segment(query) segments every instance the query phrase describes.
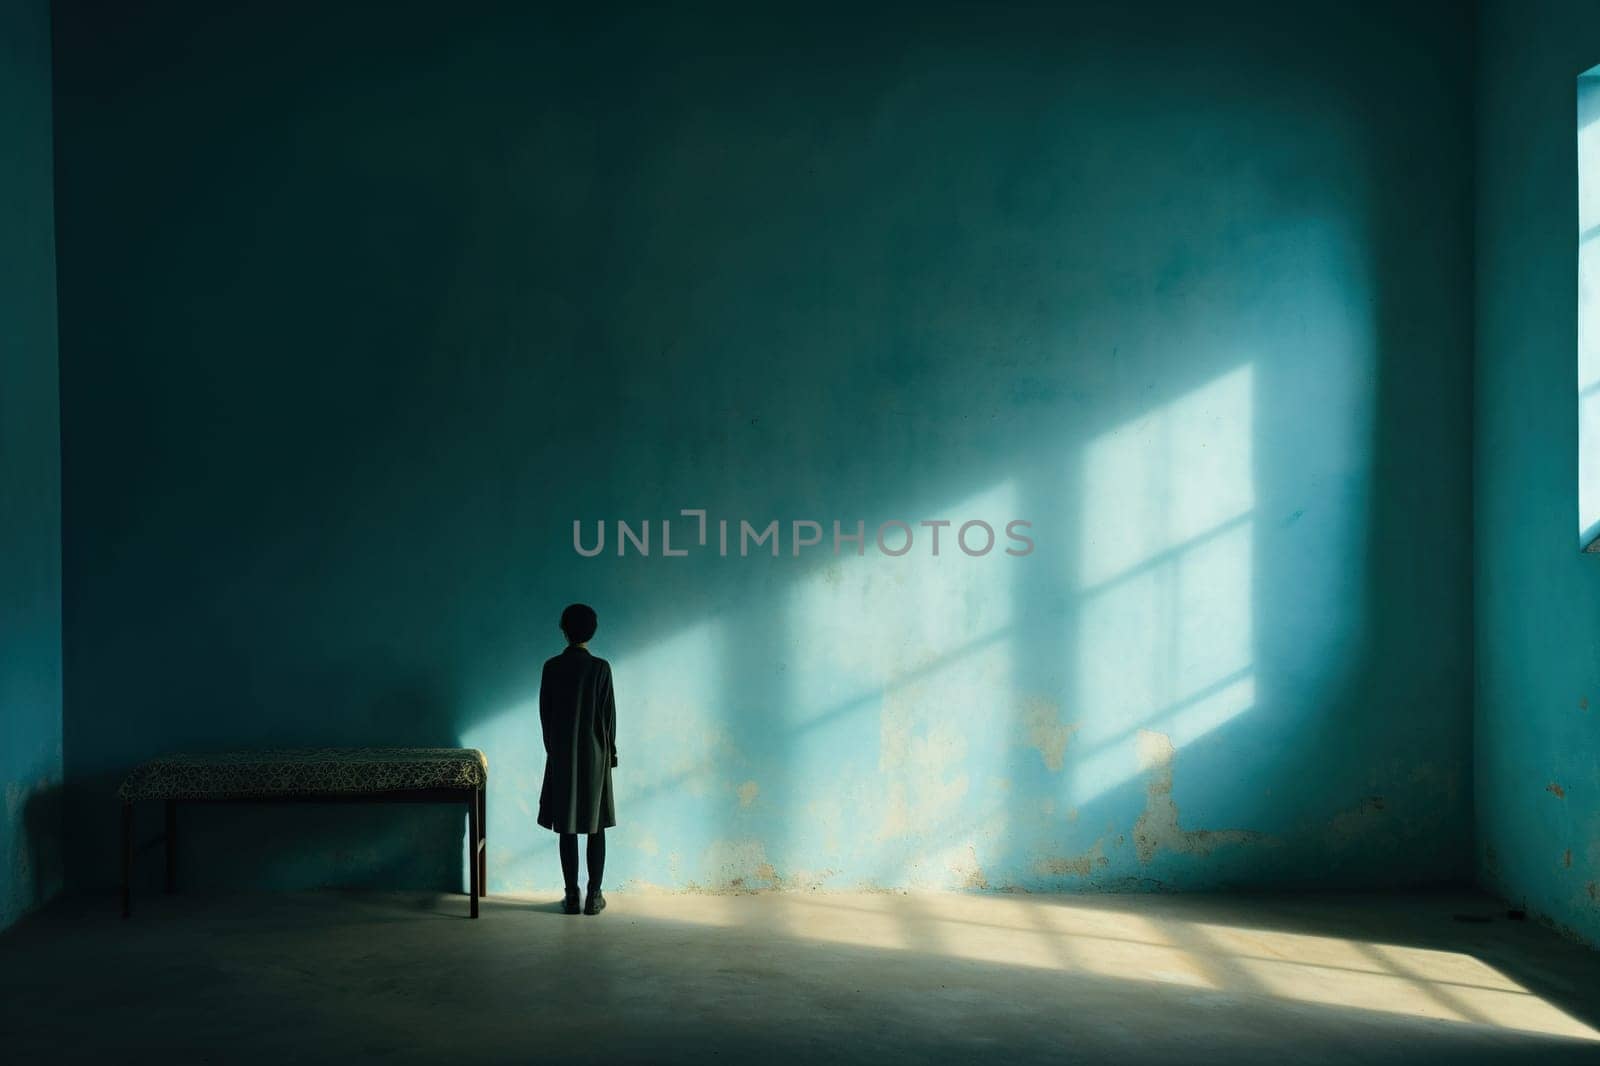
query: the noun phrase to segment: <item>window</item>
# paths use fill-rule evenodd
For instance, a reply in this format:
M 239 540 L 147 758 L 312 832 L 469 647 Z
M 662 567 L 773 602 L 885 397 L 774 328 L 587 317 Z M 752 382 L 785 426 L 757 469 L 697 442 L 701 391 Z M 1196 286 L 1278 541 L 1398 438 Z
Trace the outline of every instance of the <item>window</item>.
M 1577 87 L 1578 232 L 1578 397 L 1579 409 L 1578 459 L 1580 547 L 1587 552 L 1600 554 L 1600 66 L 1579 76 Z

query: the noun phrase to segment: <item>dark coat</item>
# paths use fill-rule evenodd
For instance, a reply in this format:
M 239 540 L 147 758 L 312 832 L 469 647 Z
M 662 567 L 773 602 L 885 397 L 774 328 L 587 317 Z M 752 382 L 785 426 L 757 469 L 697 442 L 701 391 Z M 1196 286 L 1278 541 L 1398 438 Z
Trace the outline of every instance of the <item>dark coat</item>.
M 540 690 L 540 719 L 547 758 L 539 805 L 538 824 L 555 832 L 588 834 L 616 825 L 611 770 L 617 763 L 615 739 L 616 713 L 610 663 L 577 646 L 571 646 L 544 664 Z

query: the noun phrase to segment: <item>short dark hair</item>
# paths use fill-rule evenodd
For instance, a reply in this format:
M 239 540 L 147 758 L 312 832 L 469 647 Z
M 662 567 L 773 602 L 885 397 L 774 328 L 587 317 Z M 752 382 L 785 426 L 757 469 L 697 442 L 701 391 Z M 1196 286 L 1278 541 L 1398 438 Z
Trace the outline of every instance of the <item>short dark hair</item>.
M 591 639 L 596 631 L 598 622 L 596 613 L 593 608 L 585 604 L 575 603 L 566 607 L 562 613 L 560 621 L 560 627 L 570 643 L 577 644 L 584 643 Z

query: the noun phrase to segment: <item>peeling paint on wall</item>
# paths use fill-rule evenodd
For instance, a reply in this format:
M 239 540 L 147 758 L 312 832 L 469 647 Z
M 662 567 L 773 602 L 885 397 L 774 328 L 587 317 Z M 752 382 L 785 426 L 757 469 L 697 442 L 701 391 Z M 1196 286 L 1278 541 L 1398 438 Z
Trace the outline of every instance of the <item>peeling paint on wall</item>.
M 1097 868 L 1107 867 L 1109 860 L 1105 854 L 1103 841 L 1097 841 L 1090 850 L 1076 856 L 1041 859 L 1035 865 L 1036 873 L 1048 876 L 1073 876 L 1086 879 Z
M 969 843 L 949 866 L 950 871 L 955 877 L 960 888 L 972 890 L 988 890 L 991 886 L 978 860 L 975 845 Z
M 1169 735 L 1141 729 L 1137 736 L 1137 748 L 1140 767 L 1147 775 L 1146 787 L 1147 805 L 1135 824 L 1133 834 L 1137 854 L 1141 863 L 1149 863 L 1160 850 L 1203 856 L 1220 847 L 1260 842 L 1268 838 L 1266 834 L 1250 830 L 1186 830 L 1181 828 L 1178 808 L 1172 796 L 1174 747 Z
M 1038 752 L 1046 768 L 1053 773 L 1061 771 L 1067 746 L 1080 726 L 1062 721 L 1060 708 L 1054 701 L 1035 696 L 1024 699 L 1021 719 L 1027 743 Z
M 913 684 L 886 697 L 880 717 L 880 768 L 890 785 L 878 833 L 881 840 L 929 832 L 951 815 L 967 792 L 970 778 L 962 767 L 968 747 L 965 732 L 950 718 L 933 712 L 941 705 L 939 692 L 933 687 Z
M 710 882 L 702 887 L 709 890 L 749 890 L 781 888 L 781 878 L 767 856 L 764 843 L 754 839 L 714 841 L 707 851 L 700 865 L 712 875 Z

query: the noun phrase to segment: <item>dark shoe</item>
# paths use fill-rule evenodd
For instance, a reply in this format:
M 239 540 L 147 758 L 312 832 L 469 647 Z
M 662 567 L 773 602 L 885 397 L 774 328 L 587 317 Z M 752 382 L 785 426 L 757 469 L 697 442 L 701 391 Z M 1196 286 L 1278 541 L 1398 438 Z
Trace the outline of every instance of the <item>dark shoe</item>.
M 606 901 L 602 893 L 598 890 L 593 890 L 589 893 L 583 912 L 587 915 L 596 915 L 606 907 Z
M 566 894 L 563 904 L 563 913 L 575 915 L 580 913 L 580 898 L 579 894 L 575 889 Z

